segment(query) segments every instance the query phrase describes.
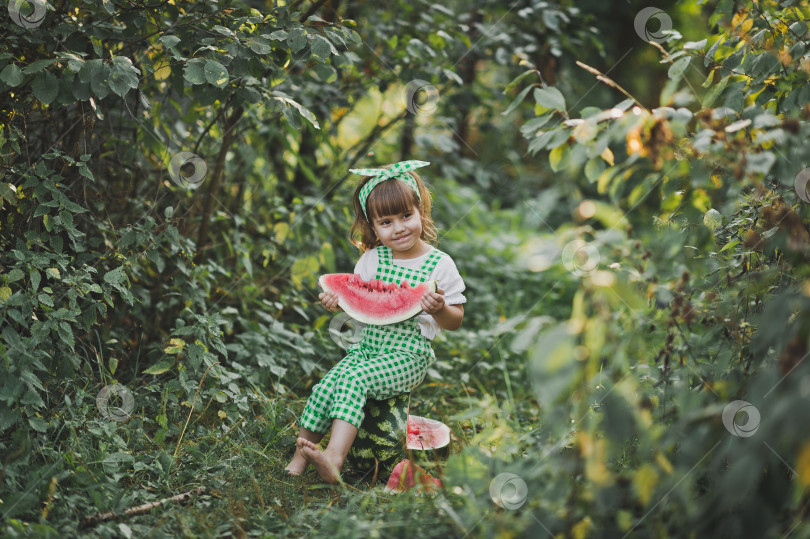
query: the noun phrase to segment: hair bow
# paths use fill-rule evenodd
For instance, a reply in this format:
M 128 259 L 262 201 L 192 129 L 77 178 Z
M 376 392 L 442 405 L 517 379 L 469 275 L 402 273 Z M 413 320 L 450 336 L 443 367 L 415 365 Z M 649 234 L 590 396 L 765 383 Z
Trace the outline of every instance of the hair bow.
M 418 198 L 421 200 L 421 196 L 415 179 L 408 173 L 412 170 L 426 166 L 431 163 L 415 160 L 409 160 L 396 163 L 389 168 L 373 169 L 350 169 L 349 171 L 356 174 L 367 176 L 374 176 L 371 180 L 364 184 L 359 193 L 359 198 L 362 209 L 368 221 L 368 215 L 366 207 L 366 201 L 372 189 L 385 180 L 394 179 L 400 180 L 411 187 L 416 193 Z

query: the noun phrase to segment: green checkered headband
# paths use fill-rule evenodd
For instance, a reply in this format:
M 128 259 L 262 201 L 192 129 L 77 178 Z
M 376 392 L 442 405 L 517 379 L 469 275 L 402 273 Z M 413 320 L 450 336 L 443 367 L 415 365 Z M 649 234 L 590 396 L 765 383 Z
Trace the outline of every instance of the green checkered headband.
M 409 160 L 396 163 L 387 169 L 349 169 L 350 172 L 366 176 L 374 176 L 361 189 L 359 195 L 359 200 L 364 213 L 368 221 L 368 214 L 366 206 L 367 199 L 373 188 L 385 180 L 394 179 L 402 181 L 413 189 L 421 202 L 421 196 L 416 181 L 409 173 L 409 171 L 429 165 L 429 162 L 414 160 Z

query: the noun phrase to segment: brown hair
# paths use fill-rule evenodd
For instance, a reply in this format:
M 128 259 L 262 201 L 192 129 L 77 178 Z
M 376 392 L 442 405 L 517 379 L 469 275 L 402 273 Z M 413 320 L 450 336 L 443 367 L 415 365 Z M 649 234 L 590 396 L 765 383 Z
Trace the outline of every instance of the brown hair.
M 412 171 L 408 172 L 416 181 L 421 198 L 420 200 L 413 189 L 405 183 L 399 180 L 383 181 L 373 188 L 366 201 L 369 219 L 367 220 L 360 203 L 359 197 L 360 191 L 364 185 L 375 177 L 371 176 L 363 178 L 358 185 L 353 196 L 353 203 L 355 211 L 355 219 L 349 234 L 349 241 L 364 252 L 383 244 L 377 236 L 371 223 L 377 216 L 388 215 L 395 215 L 406 212 L 414 207 L 418 209 L 421 216 L 422 232 L 420 238 L 427 243 L 435 246 L 437 242 L 437 232 L 435 224 L 431 216 L 431 201 L 430 194 L 419 175 Z M 387 165 L 381 168 L 389 168 L 393 165 Z

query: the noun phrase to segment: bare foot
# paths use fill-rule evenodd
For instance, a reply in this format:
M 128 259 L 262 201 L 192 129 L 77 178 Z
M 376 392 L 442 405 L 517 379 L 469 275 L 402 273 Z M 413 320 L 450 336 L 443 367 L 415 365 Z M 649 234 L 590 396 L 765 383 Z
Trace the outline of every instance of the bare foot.
M 308 461 L 301 451 L 301 444 L 298 440 L 295 453 L 292 459 L 285 469 L 290 476 L 299 476 L 304 473 L 309 463 Z M 303 438 L 298 438 L 299 441 Z
M 333 484 L 339 479 L 340 470 L 343 462 L 339 457 L 335 457 L 326 452 L 319 450 L 314 443 L 304 440 L 300 448 L 302 453 L 308 461 L 314 465 L 319 475 L 326 483 Z

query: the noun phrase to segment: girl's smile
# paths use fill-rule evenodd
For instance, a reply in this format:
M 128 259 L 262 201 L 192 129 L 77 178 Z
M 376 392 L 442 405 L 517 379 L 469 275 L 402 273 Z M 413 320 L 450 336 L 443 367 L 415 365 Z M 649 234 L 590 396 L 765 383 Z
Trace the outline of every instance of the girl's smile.
M 398 215 L 389 215 L 375 218 L 373 225 L 375 232 L 382 243 L 396 252 L 398 258 L 413 258 L 421 255 L 424 250 L 424 245 L 420 238 L 422 233 L 421 215 L 417 209 L 414 208 Z

